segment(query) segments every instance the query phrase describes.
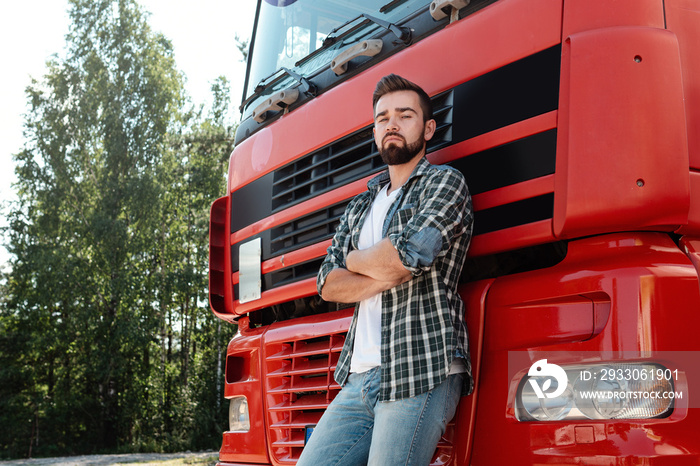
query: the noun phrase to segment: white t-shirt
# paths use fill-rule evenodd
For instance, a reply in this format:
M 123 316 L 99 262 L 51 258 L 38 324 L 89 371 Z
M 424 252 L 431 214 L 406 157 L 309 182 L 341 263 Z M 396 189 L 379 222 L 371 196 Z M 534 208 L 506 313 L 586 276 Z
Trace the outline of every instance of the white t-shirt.
M 381 293 L 360 302 L 350 372 L 364 372 L 380 365 L 381 331 L 381 310 L 382 304 Z M 387 195 L 388 184 L 377 195 L 370 210 L 367 214 L 359 236 L 358 246 L 360 250 L 369 248 L 382 239 L 382 227 L 388 211 L 396 197 L 398 189 Z

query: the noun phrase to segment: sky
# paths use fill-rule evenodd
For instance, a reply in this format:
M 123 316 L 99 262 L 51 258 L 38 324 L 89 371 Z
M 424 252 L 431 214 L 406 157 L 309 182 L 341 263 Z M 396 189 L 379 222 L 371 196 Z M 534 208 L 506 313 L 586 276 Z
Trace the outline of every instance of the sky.
M 235 42 L 236 33 L 241 39 L 249 39 L 252 30 L 256 1 L 252 0 L 137 0 L 150 14 L 149 23 L 154 31 L 160 32 L 172 41 L 177 66 L 187 77 L 186 88 L 194 104 L 211 104 L 210 83 L 221 75 L 226 76 L 231 84 L 232 108 L 238 108 L 242 96 L 245 68 Z M 55 54 L 60 56 L 65 48 L 65 36 L 69 31 L 68 0 L 24 0 L 3 2 L 3 13 L 0 17 L 0 60 L 2 67 L 0 80 L 0 226 L 6 226 L 6 204 L 15 198 L 11 185 L 15 179 L 12 155 L 20 151 L 23 144 L 23 115 L 26 111 L 26 89 L 32 78 L 40 79 L 46 71 L 46 62 Z M 4 247 L 5 240 L 0 235 L 0 270 L 9 259 Z

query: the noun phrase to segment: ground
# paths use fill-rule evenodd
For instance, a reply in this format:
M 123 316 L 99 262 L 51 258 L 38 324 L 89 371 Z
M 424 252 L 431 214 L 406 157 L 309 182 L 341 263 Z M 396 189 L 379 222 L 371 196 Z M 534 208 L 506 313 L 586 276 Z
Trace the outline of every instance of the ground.
M 184 466 L 188 465 L 205 466 L 210 466 L 215 464 L 218 458 L 218 452 L 214 451 L 194 453 L 190 452 L 166 454 L 156 453 L 101 455 L 28 459 L 7 461 L 0 461 L 0 466 L 28 465 L 75 466 L 101 466 L 129 464 L 143 466 Z

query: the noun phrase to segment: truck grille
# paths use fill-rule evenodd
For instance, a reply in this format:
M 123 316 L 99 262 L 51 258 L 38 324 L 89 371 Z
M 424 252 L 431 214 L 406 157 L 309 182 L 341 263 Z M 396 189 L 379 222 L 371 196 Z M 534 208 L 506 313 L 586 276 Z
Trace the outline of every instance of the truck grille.
M 272 213 L 280 211 L 305 200 L 380 171 L 385 166 L 374 143 L 372 127 L 370 126 L 356 132 L 274 171 L 272 186 Z M 435 136 L 429 143 L 428 150 L 433 150 L 451 142 L 451 126 L 453 95 L 451 90 L 433 97 L 434 117 L 437 124 Z
M 304 445 L 306 426 L 317 424 L 322 414 L 341 388 L 332 378 L 345 338 L 345 332 L 329 334 L 314 338 L 266 343 L 266 361 L 267 372 L 266 383 L 269 435 L 273 454 L 279 462 L 289 462 L 297 460 Z
M 266 393 L 268 424 L 268 431 L 272 454 L 278 462 L 292 464 L 298 460 L 305 443 L 305 431 L 307 426 L 315 426 L 330 403 L 340 390 L 340 386 L 335 382 L 333 376 L 346 336 L 346 332 L 337 332 L 311 338 L 279 341 L 267 341 L 265 345 L 266 383 Z M 447 464 L 452 454 L 454 433 L 454 426 L 451 422 L 438 445 L 434 464 Z
M 554 195 L 552 181 L 556 166 L 557 131 L 556 124 L 561 46 L 554 46 L 465 82 L 433 98 L 436 133 L 427 146 L 428 153 L 443 149 L 452 152 L 446 162 L 464 174 L 472 196 L 482 195 L 479 203 L 475 202 L 475 238 L 491 235 L 489 245 L 475 255 L 494 254 L 514 249 L 508 240 L 498 239 L 512 231 L 515 238 L 521 233 L 528 239 L 517 247 L 553 240 L 548 235 L 551 229 L 545 224 L 553 218 Z M 231 193 L 231 233 L 253 225 L 275 213 L 289 210 L 304 202 L 381 171 L 383 165 L 375 144 L 371 127 L 366 127 L 305 155 L 273 171 Z M 245 240 L 262 237 L 262 260 L 267 261 L 332 238 L 347 201 L 331 205 L 260 231 Z M 262 291 L 269 291 L 283 284 L 289 284 L 312 275 L 307 262 L 282 269 L 273 277 L 264 277 Z M 537 123 L 514 139 L 510 139 L 511 128 L 537 118 Z M 458 153 L 463 149 L 450 149 L 482 137 L 473 152 Z M 232 244 L 231 251 L 233 273 L 238 269 L 238 244 Z M 511 230 L 523 226 L 530 228 L 526 231 Z

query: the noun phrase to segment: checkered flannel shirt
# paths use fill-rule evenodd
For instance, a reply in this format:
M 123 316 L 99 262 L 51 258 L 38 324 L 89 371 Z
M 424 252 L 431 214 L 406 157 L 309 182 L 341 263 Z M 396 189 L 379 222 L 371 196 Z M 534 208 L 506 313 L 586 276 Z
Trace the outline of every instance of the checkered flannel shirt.
M 383 236 L 390 238 L 403 264 L 414 275 L 411 280 L 382 293 L 381 334 L 381 362 L 380 401 L 395 400 L 418 395 L 434 388 L 447 378 L 451 363 L 456 354 L 464 356 L 468 368 L 462 394 L 470 394 L 473 388 L 464 305 L 456 290 L 471 238 L 473 223 L 473 208 L 465 181 L 461 173 L 449 167 L 432 165 L 423 157 L 389 209 L 383 225 Z M 344 268 L 346 255 L 357 247 L 361 228 L 377 194 L 390 179 L 386 171 L 368 181 L 368 190 L 355 197 L 346 208 L 317 278 L 319 295 L 328 275 L 334 268 Z M 335 379 L 342 386 L 347 381 L 354 343 L 358 312 L 357 307 L 335 371 Z

